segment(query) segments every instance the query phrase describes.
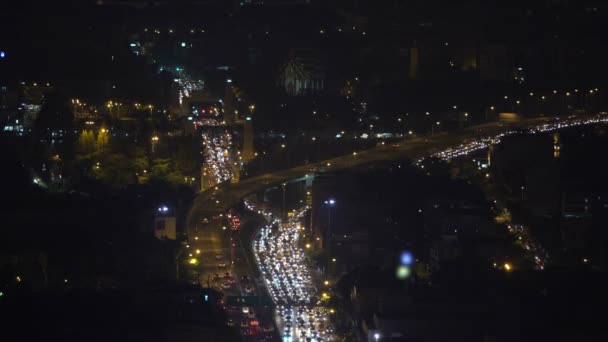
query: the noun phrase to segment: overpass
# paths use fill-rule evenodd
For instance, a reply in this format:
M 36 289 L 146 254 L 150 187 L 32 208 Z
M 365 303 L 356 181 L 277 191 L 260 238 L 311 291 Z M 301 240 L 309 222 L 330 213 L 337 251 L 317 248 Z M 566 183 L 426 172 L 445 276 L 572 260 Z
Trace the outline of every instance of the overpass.
M 600 121 L 606 122 L 607 115 L 603 112 L 601 116 L 570 116 L 566 118 L 548 117 L 529 119 L 510 125 L 504 125 L 498 122 L 483 124 L 469 127 L 456 134 L 442 134 L 434 136 L 422 137 L 404 141 L 397 144 L 391 144 L 372 148 L 318 162 L 282 170 L 278 170 L 242 180 L 237 183 L 224 183 L 200 193 L 196 197 L 187 217 L 188 231 L 210 213 L 220 213 L 226 211 L 248 195 L 285 182 L 310 181 L 316 171 L 334 171 L 351 168 L 370 163 L 395 160 L 415 160 L 451 147 L 457 146 L 466 141 L 483 137 L 492 137 L 512 131 L 533 128 L 543 131 L 549 125 L 554 125 L 554 129 L 560 129 L 569 127 L 569 123 L 586 124 L 592 124 Z
M 370 163 L 395 160 L 414 160 L 440 150 L 458 145 L 466 140 L 481 137 L 492 136 L 516 129 L 522 129 L 554 121 L 554 118 L 539 118 L 526 120 L 516 125 L 504 125 L 500 123 L 490 123 L 469 127 L 456 134 L 442 134 L 429 137 L 422 137 L 404 141 L 397 144 L 391 144 L 372 148 L 314 163 L 271 172 L 241 180 L 237 183 L 223 183 L 198 194 L 187 216 L 187 223 L 188 231 L 211 213 L 219 213 L 224 212 L 239 202 L 243 197 L 270 187 L 277 186 L 284 182 L 307 179 L 307 175 L 312 176 L 315 171 L 333 171 L 355 167 Z

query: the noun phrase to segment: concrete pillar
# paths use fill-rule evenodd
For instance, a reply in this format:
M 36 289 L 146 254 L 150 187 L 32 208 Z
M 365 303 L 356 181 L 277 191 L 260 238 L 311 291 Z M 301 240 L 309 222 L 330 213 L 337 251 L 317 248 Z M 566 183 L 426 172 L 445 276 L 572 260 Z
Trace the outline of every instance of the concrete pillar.
M 409 74 L 409 79 L 411 80 L 415 80 L 418 78 L 419 58 L 419 49 L 416 47 L 411 47 L 410 49 L 410 53 Z
M 253 129 L 252 120 L 245 120 L 243 124 L 243 148 L 242 155 L 244 162 L 248 162 L 253 159 L 255 154 L 253 144 L 253 138 L 254 134 Z

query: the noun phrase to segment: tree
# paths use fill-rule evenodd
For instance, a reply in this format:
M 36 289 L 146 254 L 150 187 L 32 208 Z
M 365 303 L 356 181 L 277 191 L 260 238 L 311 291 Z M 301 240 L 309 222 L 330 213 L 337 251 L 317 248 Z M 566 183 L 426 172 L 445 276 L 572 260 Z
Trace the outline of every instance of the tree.
M 96 146 L 97 150 L 101 150 L 103 149 L 108 145 L 109 141 L 109 130 L 102 126 L 97 136 L 97 141 Z
M 78 139 L 78 152 L 83 155 L 88 155 L 94 152 L 96 148 L 95 138 L 94 134 L 92 130 L 83 130 L 80 135 Z
M 72 163 L 74 160 L 74 135 L 73 120 L 74 116 L 67 97 L 56 92 L 46 94 L 45 102 L 34 124 L 34 140 L 38 145 L 41 140 L 54 140 L 55 144 L 51 145 L 49 149 L 49 144 L 40 144 L 46 147 L 47 157 L 52 156 L 59 155 L 63 162 L 61 174 L 69 176 L 72 170 Z

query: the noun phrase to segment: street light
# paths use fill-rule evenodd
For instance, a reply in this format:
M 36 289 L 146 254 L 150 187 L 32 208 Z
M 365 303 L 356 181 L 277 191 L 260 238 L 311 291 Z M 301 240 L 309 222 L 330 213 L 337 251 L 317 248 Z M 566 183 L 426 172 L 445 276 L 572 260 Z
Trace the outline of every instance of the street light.
M 379 333 L 375 333 L 374 336 L 375 341 L 378 341 L 380 338 L 381 337 Z
M 434 135 L 434 130 L 436 124 L 439 128 L 440 123 L 438 120 L 435 124 L 435 125 L 432 125 L 432 130 L 431 135 Z

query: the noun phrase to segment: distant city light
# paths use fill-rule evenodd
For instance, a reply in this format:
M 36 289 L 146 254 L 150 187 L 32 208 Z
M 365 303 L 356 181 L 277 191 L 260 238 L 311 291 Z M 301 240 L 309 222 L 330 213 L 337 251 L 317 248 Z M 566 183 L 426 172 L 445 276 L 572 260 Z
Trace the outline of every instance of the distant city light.
M 6 54 L 4 51 L 0 51 L 0 58 L 5 58 Z

